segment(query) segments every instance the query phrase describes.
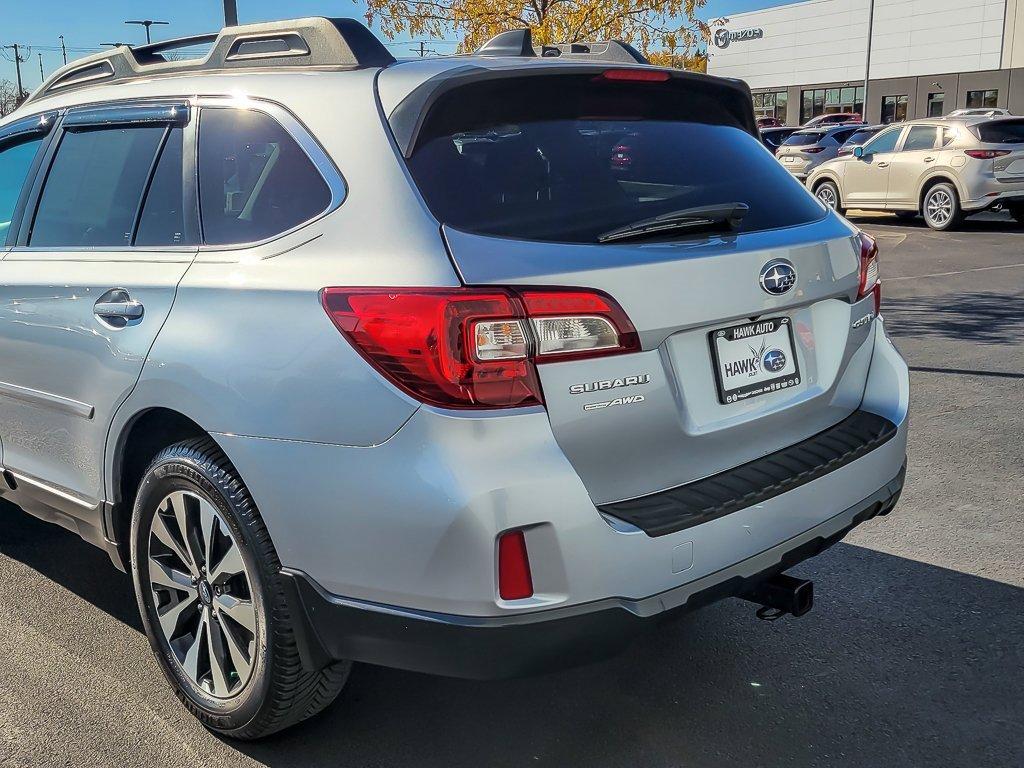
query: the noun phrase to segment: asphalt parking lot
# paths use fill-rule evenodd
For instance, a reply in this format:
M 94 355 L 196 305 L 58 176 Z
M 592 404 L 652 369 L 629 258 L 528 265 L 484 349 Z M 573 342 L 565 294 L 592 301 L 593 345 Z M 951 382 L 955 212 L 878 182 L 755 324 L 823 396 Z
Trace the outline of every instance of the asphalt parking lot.
M 881 215 L 850 218 L 878 237 L 882 248 L 885 316 L 898 345 L 912 366 L 913 404 L 909 478 L 902 502 L 890 517 L 870 522 L 794 573 L 815 580 L 816 608 L 804 619 L 760 622 L 751 604 L 733 600 L 710 607 L 637 642 L 627 654 L 601 664 L 539 678 L 497 683 L 464 682 L 364 666 L 354 670 L 349 686 L 326 714 L 278 737 L 256 744 L 227 743 L 212 736 L 186 714 L 165 684 L 140 629 L 129 579 L 112 568 L 104 555 L 65 532 L 0 503 L 0 766 L 340 766 L 967 766 L 1024 766 L 1024 232 L 997 214 L 969 221 L 961 232 L 937 233 Z

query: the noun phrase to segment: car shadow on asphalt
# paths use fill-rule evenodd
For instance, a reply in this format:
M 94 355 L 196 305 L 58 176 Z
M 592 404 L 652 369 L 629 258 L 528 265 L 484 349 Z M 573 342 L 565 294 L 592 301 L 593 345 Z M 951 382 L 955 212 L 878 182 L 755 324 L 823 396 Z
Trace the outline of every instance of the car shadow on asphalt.
M 1024 234 L 1024 227 L 1016 223 L 1006 212 L 994 212 L 966 218 L 957 229 L 950 232 L 934 232 L 937 236 L 968 232 L 980 232 L 1014 234 Z M 921 216 L 909 220 L 901 219 L 894 215 L 881 212 L 863 212 L 852 210 L 847 213 L 848 220 L 853 224 L 898 229 L 912 229 L 931 231 Z
M 806 618 L 758 621 L 751 604 L 731 599 L 663 626 L 638 640 L 626 653 L 602 663 L 536 678 L 493 682 L 460 681 L 358 664 L 338 701 L 319 717 L 262 742 L 224 744 L 272 768 L 391 765 L 414 766 L 744 766 L 1015 765 L 1024 763 L 1020 698 L 1024 677 L 1024 589 L 843 542 L 792 572 L 815 580 L 816 607 Z M 71 534 L 6 508 L 1 553 L 22 562 L 138 631 L 130 580 L 111 566 L 104 555 Z
M 884 311 L 889 329 L 897 340 L 901 337 L 922 338 L 944 338 L 978 343 L 1015 345 L 1024 344 L 1024 293 L 1018 294 L 987 292 L 969 292 L 905 298 L 886 297 Z

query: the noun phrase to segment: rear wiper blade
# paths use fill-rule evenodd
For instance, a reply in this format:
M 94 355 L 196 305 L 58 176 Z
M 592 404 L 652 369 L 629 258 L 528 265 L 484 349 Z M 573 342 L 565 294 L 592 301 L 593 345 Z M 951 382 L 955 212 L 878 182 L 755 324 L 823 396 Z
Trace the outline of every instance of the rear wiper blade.
M 599 235 L 597 241 L 602 243 L 639 238 L 667 232 L 715 227 L 732 230 L 738 229 L 749 210 L 749 206 L 741 202 L 728 203 L 682 209 L 639 221 L 613 229 Z

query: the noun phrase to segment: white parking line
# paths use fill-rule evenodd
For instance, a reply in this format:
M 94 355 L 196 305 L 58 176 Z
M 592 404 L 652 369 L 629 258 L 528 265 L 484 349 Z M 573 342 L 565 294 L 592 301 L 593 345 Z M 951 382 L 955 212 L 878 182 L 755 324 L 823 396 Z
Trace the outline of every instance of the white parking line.
M 1024 268 L 1024 263 L 1019 263 L 1015 264 L 990 266 L 963 270 L 912 276 L 894 277 L 886 278 L 884 282 L 889 283 L 904 280 L 914 280 L 918 279 L 957 275 L 975 272 L 1019 268 Z

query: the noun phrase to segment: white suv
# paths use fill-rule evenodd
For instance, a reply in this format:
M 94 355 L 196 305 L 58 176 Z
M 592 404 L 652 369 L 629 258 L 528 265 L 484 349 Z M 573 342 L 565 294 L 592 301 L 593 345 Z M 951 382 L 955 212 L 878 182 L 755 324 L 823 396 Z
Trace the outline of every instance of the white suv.
M 0 129 L 0 220 L 7 222 L 0 271 L 0 492 L 28 511 L 76 531 L 132 574 L 144 626 L 160 666 L 184 704 L 208 727 L 236 739 L 263 736 L 318 712 L 338 694 L 354 660 L 472 678 L 506 676 L 580 663 L 618 650 L 640 631 L 713 600 L 740 595 L 764 612 L 802 614 L 811 608 L 811 584 L 782 573 L 895 505 L 903 485 L 909 397 L 907 367 L 884 331 L 875 244 L 810 195 L 760 144 L 748 88 L 736 81 L 649 66 L 628 46 L 608 42 L 534 50 L 527 32 L 503 34 L 472 56 L 396 62 L 366 29 L 352 20 L 302 19 L 226 29 L 201 39 L 104 52 L 59 70 Z M 213 47 L 204 58 L 183 59 L 171 49 L 204 41 Z

